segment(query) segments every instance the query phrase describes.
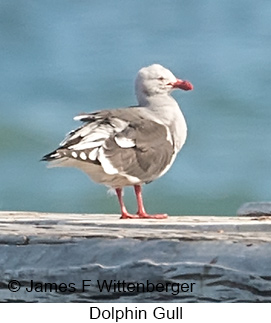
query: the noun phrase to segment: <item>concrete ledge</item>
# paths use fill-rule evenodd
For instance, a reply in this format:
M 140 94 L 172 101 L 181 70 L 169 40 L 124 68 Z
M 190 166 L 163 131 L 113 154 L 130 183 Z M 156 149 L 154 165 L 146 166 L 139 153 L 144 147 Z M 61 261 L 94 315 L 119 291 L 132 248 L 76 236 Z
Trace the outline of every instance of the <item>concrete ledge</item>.
M 1 272 L 0 293 L 1 301 L 54 302 L 211 302 L 271 302 L 271 217 L 249 217 L 172 216 L 165 220 L 119 220 L 119 215 L 67 214 L 53 214 L 30 212 L 0 212 L 0 268 Z M 8 284 L 12 280 L 18 280 L 22 286 L 18 292 L 9 291 Z M 111 285 L 111 289 L 100 292 L 99 286 L 104 280 Z M 146 291 L 147 284 L 157 286 L 156 290 Z M 31 290 L 31 281 L 40 283 L 36 289 Z M 114 283 L 117 284 L 114 292 Z

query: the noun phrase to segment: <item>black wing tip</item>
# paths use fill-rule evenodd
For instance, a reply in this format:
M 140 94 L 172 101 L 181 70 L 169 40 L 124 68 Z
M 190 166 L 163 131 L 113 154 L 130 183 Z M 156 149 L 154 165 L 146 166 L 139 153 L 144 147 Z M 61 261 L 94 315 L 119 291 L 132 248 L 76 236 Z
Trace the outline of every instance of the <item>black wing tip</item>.
M 51 153 L 49 154 L 47 154 L 43 156 L 40 160 L 41 161 L 49 161 L 52 159 L 50 157 Z
M 45 161 L 49 162 L 53 160 L 57 159 L 57 155 L 56 157 L 57 152 L 56 150 L 43 156 L 40 160 L 41 161 Z

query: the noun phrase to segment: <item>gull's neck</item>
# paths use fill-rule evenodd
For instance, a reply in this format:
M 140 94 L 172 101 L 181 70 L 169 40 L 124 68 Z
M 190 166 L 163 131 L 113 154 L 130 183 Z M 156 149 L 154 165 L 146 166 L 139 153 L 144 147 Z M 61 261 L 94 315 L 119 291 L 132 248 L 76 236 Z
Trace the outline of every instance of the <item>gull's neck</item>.
M 146 108 L 155 115 L 155 117 L 159 119 L 162 123 L 169 127 L 173 135 L 177 151 L 181 149 L 186 139 L 187 133 L 187 127 L 185 119 L 181 110 L 177 102 L 171 95 L 167 94 L 158 94 L 151 96 L 141 96 L 142 100 L 139 100 L 139 106 Z
M 173 97 L 167 93 L 151 95 L 147 95 L 144 93 L 140 93 L 142 94 L 137 97 L 138 99 L 139 106 L 148 108 L 152 109 L 156 107 L 159 107 L 167 105 L 173 105 L 177 104 L 177 103 Z

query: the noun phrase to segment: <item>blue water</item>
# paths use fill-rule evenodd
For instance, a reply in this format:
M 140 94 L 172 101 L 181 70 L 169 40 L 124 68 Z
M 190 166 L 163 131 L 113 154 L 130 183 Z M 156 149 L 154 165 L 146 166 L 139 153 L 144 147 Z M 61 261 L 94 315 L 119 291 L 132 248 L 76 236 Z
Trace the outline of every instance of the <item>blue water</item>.
M 170 214 L 201 214 L 234 215 L 241 204 L 247 201 L 270 200 L 271 164 L 271 1 L 233 0 L 222 1 L 208 0 L 202 1 L 160 0 L 116 1 L 80 0 L 0 0 L 0 9 L 0 210 L 29 210 L 62 212 L 115 213 L 119 211 L 116 198 L 108 195 L 105 187 L 93 183 L 82 173 L 75 169 L 48 169 L 38 159 L 55 148 L 67 132 L 80 125 L 71 118 L 81 112 L 136 104 L 133 86 L 135 76 L 139 68 L 154 63 L 159 63 L 171 69 L 177 77 L 190 80 L 194 86 L 194 92 L 175 92 L 174 96 L 181 105 L 188 124 L 188 139 L 172 168 L 164 177 L 144 187 L 145 204 L 148 212 L 166 212 Z M 128 188 L 124 198 L 131 211 L 136 210 L 132 190 Z

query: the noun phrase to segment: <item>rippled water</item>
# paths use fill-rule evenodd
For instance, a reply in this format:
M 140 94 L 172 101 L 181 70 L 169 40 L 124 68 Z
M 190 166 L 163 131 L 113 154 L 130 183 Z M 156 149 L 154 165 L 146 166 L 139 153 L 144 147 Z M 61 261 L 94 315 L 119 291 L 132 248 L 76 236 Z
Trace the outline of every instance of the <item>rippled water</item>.
M 181 105 L 187 120 L 189 133 L 187 142 L 170 171 L 165 176 L 143 188 L 148 212 L 167 212 L 171 214 L 202 214 L 233 215 L 244 201 L 270 200 L 271 130 L 270 124 L 271 116 L 271 63 L 271 1 L 238 0 L 220 1 L 209 0 L 203 1 L 155 0 L 123 1 L 55 0 L 37 1 L 31 0 L 19 1 L 1 0 L 0 5 L 0 139 L 0 209 L 5 210 L 30 210 L 63 212 L 114 213 L 119 211 L 116 199 L 106 194 L 107 189 L 91 182 L 84 174 L 74 169 L 48 169 L 38 160 L 57 146 L 67 132 L 78 125 L 72 118 L 80 112 L 136 104 L 133 84 L 138 68 L 157 62 L 171 69 L 178 77 L 190 80 L 194 85 L 194 92 L 175 92 L 174 96 Z M 136 209 L 132 189 L 127 189 L 126 200 L 131 209 Z

